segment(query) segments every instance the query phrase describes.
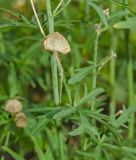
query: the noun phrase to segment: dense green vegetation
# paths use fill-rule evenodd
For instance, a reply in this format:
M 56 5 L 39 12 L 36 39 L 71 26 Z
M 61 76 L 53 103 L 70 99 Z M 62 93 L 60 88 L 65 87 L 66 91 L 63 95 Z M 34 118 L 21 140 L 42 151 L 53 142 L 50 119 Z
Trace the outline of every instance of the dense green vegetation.
M 136 133 L 135 129 L 136 95 L 136 52 L 136 0 L 130 0 L 51 0 L 0 0 L 0 107 L 0 160 L 98 160 L 136 160 Z M 62 54 L 69 49 L 63 45 L 59 45 L 63 53 L 48 51 L 44 40 L 49 41 L 49 37 L 53 39 L 52 43 L 59 42 L 51 34 L 57 31 L 66 38 L 63 42 L 67 40 L 71 49 L 70 53 Z M 36 13 L 34 13 L 33 2 L 36 9 Z

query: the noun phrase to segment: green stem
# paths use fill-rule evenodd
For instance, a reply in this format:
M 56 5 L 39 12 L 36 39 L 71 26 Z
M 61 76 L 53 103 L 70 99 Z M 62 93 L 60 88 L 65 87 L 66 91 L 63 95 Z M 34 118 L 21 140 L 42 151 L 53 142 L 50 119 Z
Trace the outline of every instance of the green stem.
M 112 114 L 115 114 L 116 100 L 115 92 L 116 78 L 116 60 L 113 58 L 110 63 L 110 82 L 112 91 L 111 96 L 111 102 L 110 107 L 112 107 L 110 111 L 111 111 L 111 115 L 113 110 L 114 113 Z M 111 29 L 111 44 L 110 42 L 111 46 L 110 45 L 111 53 L 110 51 L 111 55 L 114 53 L 116 53 L 117 45 L 117 39 L 113 29 Z M 112 12 L 115 12 L 115 6 L 113 3 L 111 8 Z
M 94 46 L 94 50 L 93 61 L 93 65 L 96 66 L 97 64 L 98 48 L 98 45 L 99 33 L 98 34 L 97 32 L 95 41 Z M 97 70 L 95 66 L 93 70 L 92 81 L 92 89 L 95 89 L 96 88 L 97 74 Z M 95 104 L 94 100 L 92 103 L 92 105 L 91 109 L 94 110 Z
M 96 37 L 94 46 L 94 50 L 93 61 L 94 66 L 98 65 L 97 64 L 97 58 L 98 52 L 97 54 L 98 50 L 98 42 L 99 34 L 97 34 Z M 93 70 L 93 74 L 92 85 L 92 89 L 95 89 L 96 87 L 97 73 L 97 71 L 95 67 Z
M 128 102 L 129 106 L 133 105 L 134 102 L 133 97 L 134 93 L 133 92 L 134 85 L 133 76 L 132 58 L 130 58 L 128 64 L 127 73 L 128 71 L 127 75 L 128 73 L 128 95 L 129 93 L 128 98 L 129 101 Z M 135 118 L 134 114 L 133 112 L 130 116 L 129 125 L 128 138 L 133 139 L 134 137 L 134 132 Z
M 49 0 L 44 1 L 46 2 L 47 16 L 48 20 L 49 32 L 50 34 L 54 32 L 54 20 L 51 7 L 51 3 L 50 0 Z
M 110 114 L 113 115 L 115 115 L 116 105 L 116 98 L 115 91 L 116 79 L 115 74 L 116 76 L 116 61 L 114 57 L 112 60 L 111 58 L 110 67 L 110 82 L 112 91 L 111 96 L 110 110 Z M 113 38 L 112 36 L 112 41 L 113 45 L 114 45 L 114 41 L 116 44 L 116 38 L 113 34 L 115 33 L 112 34 Z M 112 51 L 111 52 L 111 56 L 113 54 L 113 50 L 115 50 L 114 47 L 114 46 L 111 46 Z
M 58 106 L 59 102 L 59 97 L 58 82 L 57 68 L 57 64 L 56 59 L 54 55 L 52 55 L 51 58 L 51 64 L 52 76 L 53 90 L 54 100 L 56 105 Z
M 58 81 L 57 66 L 57 61 L 54 55 L 54 53 L 51 57 L 51 61 L 52 75 L 53 90 L 54 100 L 56 105 L 58 106 L 59 102 L 59 96 Z M 48 18 L 49 34 L 53 33 L 54 31 L 54 20 L 51 7 L 51 1 L 49 0 L 44 1 L 46 2 L 47 18 Z
M 110 110 L 110 114 L 112 118 L 112 115 L 114 119 L 115 118 L 116 106 L 116 96 L 115 92 L 116 78 L 116 61 L 113 57 L 113 59 L 111 59 L 110 64 L 110 76 L 111 92 L 111 97 Z M 115 32 L 112 28 L 110 33 L 111 37 L 110 35 L 111 39 L 110 43 L 111 41 L 110 51 L 111 55 L 114 53 L 116 53 L 117 45 L 117 40 Z M 111 10 L 114 14 L 115 10 L 115 4 L 112 4 L 111 9 Z
M 106 30 L 107 30 L 107 27 L 105 27 L 103 28 L 98 30 L 96 36 L 95 42 L 94 45 L 94 50 L 93 61 L 93 65 L 96 66 L 97 66 L 97 62 L 98 52 L 98 45 L 100 34 Z M 92 89 L 95 89 L 96 88 L 97 80 L 97 70 L 95 66 L 93 70 L 92 83 Z M 91 109 L 94 110 L 95 106 L 95 100 L 94 102 L 93 100 Z
M 134 89 L 133 91 L 134 87 L 133 72 L 133 70 L 132 55 L 130 51 L 129 42 L 130 33 L 129 29 L 125 29 L 124 32 L 124 36 L 125 46 L 124 51 L 127 56 L 126 57 L 127 59 L 126 60 L 128 65 L 127 66 L 127 71 L 128 87 L 128 105 L 130 106 L 134 104 L 134 99 L 133 94 L 134 96 Z M 129 124 L 128 134 L 128 138 L 132 139 L 134 138 L 134 134 L 135 122 L 134 123 L 135 119 L 134 113 L 130 115 Z M 125 0 L 122 1 L 123 5 L 125 5 Z M 126 17 L 122 17 L 125 19 L 126 19 Z M 125 10 L 124 7 L 123 10 Z
M 133 72 L 133 68 L 132 57 L 131 53 L 129 49 L 129 30 L 126 30 L 125 33 L 125 43 L 126 41 L 125 45 L 125 49 L 127 56 L 128 54 L 127 60 L 128 62 L 127 69 L 128 85 L 128 105 L 131 106 L 134 104 L 134 96 L 133 98 L 134 94 L 134 89 L 133 91 L 134 87 Z M 134 118 L 135 120 L 134 116 L 134 112 L 133 114 L 131 114 L 129 122 L 128 138 L 132 139 L 133 137 L 134 139 L 134 123 L 135 125 Z

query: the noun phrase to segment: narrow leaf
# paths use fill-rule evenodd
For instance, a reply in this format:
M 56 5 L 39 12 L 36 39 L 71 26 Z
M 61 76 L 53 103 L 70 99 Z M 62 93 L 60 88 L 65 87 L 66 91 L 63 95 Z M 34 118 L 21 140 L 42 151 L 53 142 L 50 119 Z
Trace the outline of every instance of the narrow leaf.
M 58 119 L 59 120 L 69 115 L 70 115 L 75 112 L 75 108 L 69 107 L 71 108 L 67 108 L 61 111 L 53 116 L 53 119 Z
M 136 16 L 132 17 L 127 19 L 127 20 L 119 22 L 114 25 L 114 28 L 121 29 L 135 29 L 136 27 Z
M 34 147 L 36 152 L 39 159 L 40 160 L 44 160 L 45 158 L 45 156 L 42 150 L 37 142 L 35 137 L 34 136 L 30 136 L 32 140 L 33 144 L 34 142 Z
M 9 148 L 5 146 L 3 146 L 2 149 L 8 153 L 16 160 L 25 160 L 22 156 L 15 152 Z
M 96 96 L 97 96 L 104 92 L 104 89 L 100 88 L 98 88 L 91 91 L 91 92 L 86 95 L 78 102 L 76 106 L 80 106 L 84 104 L 85 103 L 90 100 L 94 100 Z
M 75 84 L 81 81 L 85 78 L 86 78 L 86 77 L 94 68 L 94 66 L 88 66 L 90 67 L 85 67 L 77 70 L 79 71 L 71 77 L 68 81 L 69 84 Z
M 88 0 L 88 4 L 93 7 L 101 19 L 104 25 L 107 26 L 108 25 L 106 17 L 103 13 L 103 11 L 100 7 L 90 0 Z

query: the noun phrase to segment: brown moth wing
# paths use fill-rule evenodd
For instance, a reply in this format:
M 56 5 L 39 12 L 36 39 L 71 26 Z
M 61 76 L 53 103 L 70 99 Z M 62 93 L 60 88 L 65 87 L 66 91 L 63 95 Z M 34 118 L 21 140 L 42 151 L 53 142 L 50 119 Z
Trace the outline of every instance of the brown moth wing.
M 63 36 L 59 33 L 57 32 L 55 32 L 51 34 L 44 39 L 43 44 L 44 48 L 47 50 L 54 52 L 56 51 L 57 52 L 64 53 L 62 54 L 67 54 L 71 50 L 67 40 L 66 40 L 64 36 Z

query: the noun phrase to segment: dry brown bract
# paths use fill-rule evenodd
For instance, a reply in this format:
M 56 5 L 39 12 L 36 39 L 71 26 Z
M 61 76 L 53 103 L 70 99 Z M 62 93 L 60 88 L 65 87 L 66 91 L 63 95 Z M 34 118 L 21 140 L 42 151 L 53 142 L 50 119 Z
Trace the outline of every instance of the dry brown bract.
M 26 122 L 26 117 L 24 113 L 21 112 L 15 115 L 15 120 L 16 126 L 20 128 L 24 128 L 26 126 L 27 120 Z
M 15 114 L 21 111 L 22 109 L 22 105 L 20 101 L 16 99 L 10 99 L 12 100 L 8 100 L 5 105 L 5 111 L 6 111 L 12 114 Z
M 44 39 L 43 44 L 44 49 L 48 50 L 52 52 L 59 52 L 63 54 L 66 54 L 71 51 L 70 47 L 67 40 L 66 40 L 64 36 L 63 36 L 59 33 L 57 32 L 55 32 L 51 34 Z

